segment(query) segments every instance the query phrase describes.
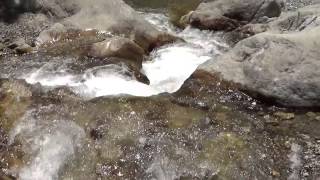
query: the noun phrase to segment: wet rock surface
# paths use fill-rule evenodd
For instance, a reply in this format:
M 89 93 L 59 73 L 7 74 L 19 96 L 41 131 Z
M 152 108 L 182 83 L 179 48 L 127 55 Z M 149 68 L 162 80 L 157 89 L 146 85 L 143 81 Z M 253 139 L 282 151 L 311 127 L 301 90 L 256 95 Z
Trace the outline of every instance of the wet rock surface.
M 210 1 L 201 3 L 195 11 L 191 12 L 182 18 L 181 21 L 185 24 L 189 24 L 193 26 L 201 29 L 218 30 L 228 31 L 233 30 L 249 22 L 256 22 L 260 20 L 258 19 L 265 16 L 268 17 L 276 17 L 280 15 L 281 11 L 281 4 L 277 1 L 250 1 L 246 0 L 238 1 L 229 0 L 227 1 Z
M 319 2 L 318 0 L 287 0 L 285 1 L 286 5 L 286 9 L 289 10 L 297 10 L 295 9 L 300 8 L 308 5 L 320 3 Z
M 222 56 L 215 61 L 209 61 L 205 64 L 201 65 L 200 68 L 213 73 L 221 73 L 221 76 L 226 79 L 242 85 L 244 89 L 276 101 L 277 103 L 288 106 L 303 107 L 317 107 L 320 105 L 317 93 L 319 92 L 318 68 L 313 68 L 319 66 L 318 40 L 319 28 L 289 34 L 281 34 L 263 33 L 244 40 L 237 44 L 235 48 L 225 55 Z
M 35 8 L 40 10 L 38 11 L 48 16 L 51 21 L 60 21 L 68 30 L 70 27 L 83 30 L 90 29 L 94 29 L 102 31 L 108 31 L 120 35 L 124 35 L 134 41 L 147 51 L 149 51 L 156 47 L 166 43 L 175 41 L 177 38 L 167 33 L 158 31 L 158 30 L 146 21 L 130 7 L 122 1 L 108 1 L 96 0 L 93 4 L 91 1 L 83 0 L 70 0 L 61 2 L 59 0 L 55 1 L 35 1 Z M 98 21 L 101 23 L 94 23 Z

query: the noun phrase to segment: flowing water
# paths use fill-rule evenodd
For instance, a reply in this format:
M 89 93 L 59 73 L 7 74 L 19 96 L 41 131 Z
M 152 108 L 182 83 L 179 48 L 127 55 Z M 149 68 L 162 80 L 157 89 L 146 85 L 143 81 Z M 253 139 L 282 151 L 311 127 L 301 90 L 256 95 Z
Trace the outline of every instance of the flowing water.
M 189 27 L 182 31 L 170 24 L 165 14 L 146 12 L 140 14 L 161 30 L 169 32 L 183 38 L 185 42 L 174 43 L 158 48 L 151 53 L 148 60 L 144 62 L 141 72 L 145 74 L 150 80 L 150 86 L 136 80 L 134 76 L 128 76 L 130 70 L 124 65 L 98 65 L 79 70 L 73 58 L 52 58 L 34 57 L 28 61 L 13 60 L 2 67 L 1 77 L 25 79 L 30 84 L 40 83 L 44 89 L 49 90 L 65 85 L 82 98 L 79 102 L 69 102 L 68 99 L 50 103 L 45 101 L 30 107 L 10 131 L 9 145 L 15 146 L 17 142 L 24 152 L 23 167 L 13 167 L 5 171 L 25 180 L 117 179 L 154 179 L 163 180 L 186 179 L 237 179 L 270 179 L 270 170 L 276 177 L 281 170 L 290 179 L 298 179 L 302 164 L 303 147 L 292 139 L 291 148 L 282 151 L 282 146 L 287 141 L 274 134 L 277 144 L 272 140 L 266 132 L 260 133 L 264 127 L 262 120 L 271 116 L 255 115 L 239 110 L 233 106 L 220 105 L 229 98 L 234 97 L 239 98 L 238 94 L 211 102 L 211 93 L 205 99 L 195 100 L 196 108 L 181 106 L 177 102 L 173 102 L 164 96 L 152 96 L 164 93 L 172 93 L 176 92 L 201 63 L 222 53 L 229 48 L 215 33 L 194 29 Z M 284 162 L 288 161 L 290 172 L 282 169 Z M 256 103 L 249 98 L 248 102 L 255 107 Z M 25 101 L 19 98 L 12 100 L 20 103 Z M 141 97 L 126 97 L 127 94 Z M 23 109 L 22 105 L 15 109 Z M 205 103 L 211 103 L 208 108 Z M 274 167 L 279 168 L 275 172 Z M 230 91 L 226 93 L 236 93 Z
M 8 68 L 8 71 L 3 71 L 2 77 L 17 77 L 23 79 L 32 84 L 40 83 L 41 85 L 50 89 L 61 86 L 66 86 L 76 93 L 84 97 L 92 98 L 101 96 L 127 94 L 137 96 L 150 96 L 166 92 L 172 93 L 178 90 L 184 82 L 195 70 L 197 66 L 214 56 L 220 53 L 220 49 L 226 49 L 227 45 L 218 41 L 216 35 L 208 31 L 201 31 L 196 29 L 190 28 L 181 31 L 170 24 L 168 19 L 164 14 L 150 13 L 141 13 L 149 22 L 155 25 L 161 30 L 169 32 L 183 38 L 187 42 L 170 44 L 155 50 L 149 55 L 151 60 L 143 63 L 142 72 L 150 79 L 150 86 L 139 82 L 133 77 L 126 76 L 128 70 L 126 66 L 110 65 L 97 66 L 87 69 L 81 73 L 74 73 L 68 65 L 73 59 L 64 59 L 62 63 L 60 59 L 51 59 L 50 61 L 21 63 L 21 70 Z M 84 138 L 84 130 L 74 123 L 60 119 L 56 119 L 52 121 L 48 121 L 37 116 L 37 112 L 42 112 L 52 107 L 41 107 L 40 109 L 34 110 L 29 110 L 11 132 L 10 138 L 12 144 L 16 138 L 22 138 L 24 143 L 23 147 L 31 158 L 25 167 L 16 172 L 21 180 L 51 180 L 58 179 L 58 175 L 61 167 L 73 156 L 77 148 L 81 147 L 82 142 Z M 164 168 L 161 155 L 157 155 L 161 160 L 155 159 L 146 172 L 155 174 L 156 179 L 171 179 L 176 176 L 175 172 Z
M 212 33 L 205 31 L 201 31 L 190 28 L 180 31 L 170 24 L 168 18 L 162 14 L 147 13 L 143 14 L 148 21 L 155 25 L 161 30 L 167 31 L 183 38 L 188 42 L 184 43 L 178 43 L 159 48 L 151 53 L 151 61 L 146 61 L 143 65 L 142 72 L 150 79 L 150 86 L 136 81 L 134 77 L 127 77 L 123 74 L 127 73 L 126 67 L 117 67 L 110 65 L 95 67 L 88 69 L 82 74 L 72 74 L 66 65 L 59 62 L 50 61 L 38 69 L 26 74 L 21 77 L 29 83 L 40 83 L 44 86 L 49 86 L 53 87 L 60 86 L 69 86 L 77 93 L 90 98 L 108 95 L 127 94 L 137 96 L 149 96 L 167 92 L 171 93 L 177 91 L 183 83 L 194 71 L 198 66 L 215 55 L 220 53 L 217 47 L 224 48 L 228 48 L 225 44 L 218 42 L 216 36 Z

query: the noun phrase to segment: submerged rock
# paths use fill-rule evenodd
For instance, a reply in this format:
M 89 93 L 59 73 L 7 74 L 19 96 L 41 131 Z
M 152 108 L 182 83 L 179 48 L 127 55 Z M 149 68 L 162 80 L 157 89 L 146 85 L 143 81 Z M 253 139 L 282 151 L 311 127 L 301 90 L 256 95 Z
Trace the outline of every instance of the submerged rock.
M 249 155 L 248 148 L 243 139 L 234 134 L 230 133 L 220 133 L 217 137 L 210 141 L 204 143 L 203 151 L 201 152 L 199 157 L 202 161 L 206 162 L 207 161 L 209 165 L 217 168 L 216 177 L 219 179 L 235 179 L 241 177 L 241 170 L 238 168 L 240 164 L 244 167 L 248 165 L 246 165 L 250 160 Z
M 33 91 L 31 87 L 24 81 L 20 80 L 0 80 L 0 127 L 6 131 L 7 132 L 16 125 L 16 123 L 21 116 L 23 116 L 23 115 L 31 104 L 32 92 Z

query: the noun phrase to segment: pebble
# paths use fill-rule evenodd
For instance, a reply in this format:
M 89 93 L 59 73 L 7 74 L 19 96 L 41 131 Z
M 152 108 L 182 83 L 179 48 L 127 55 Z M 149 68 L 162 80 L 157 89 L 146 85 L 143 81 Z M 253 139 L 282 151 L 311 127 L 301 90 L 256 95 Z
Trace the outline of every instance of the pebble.
M 14 49 L 17 54 L 22 54 L 31 52 L 34 49 L 31 46 L 26 43 L 24 39 L 20 38 L 17 39 L 12 43 L 8 45 L 8 48 L 13 49 Z
M 5 47 L 5 45 L 1 43 L 0 44 L 0 51 L 2 51 Z
M 295 114 L 293 113 L 280 112 L 276 112 L 275 114 L 274 112 L 274 116 L 275 116 L 283 120 L 291 120 L 295 118 Z
M 312 112 L 307 112 L 306 115 L 311 118 L 312 118 L 316 117 L 316 113 Z
M 280 177 L 280 173 L 278 171 L 272 170 L 272 176 L 276 177 Z

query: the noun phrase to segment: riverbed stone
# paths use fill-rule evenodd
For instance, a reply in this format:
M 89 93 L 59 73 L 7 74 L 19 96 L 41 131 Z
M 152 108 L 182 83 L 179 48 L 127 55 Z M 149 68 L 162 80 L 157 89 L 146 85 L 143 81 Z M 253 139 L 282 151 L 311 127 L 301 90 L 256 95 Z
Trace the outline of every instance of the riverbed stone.
M 142 63 L 144 55 L 144 50 L 139 46 L 129 39 L 120 37 L 113 37 L 105 40 L 101 42 L 94 43 L 91 47 L 88 54 L 91 56 L 99 58 L 114 57 L 124 58 L 125 59 L 132 60 L 137 63 L 137 67 L 142 68 Z
M 28 44 L 27 44 L 23 38 L 18 38 L 8 45 L 8 48 L 12 49 L 18 54 L 20 54 L 29 53 L 33 51 L 33 48 Z
M 237 167 L 240 163 L 245 166 L 246 162 L 245 162 L 248 158 L 248 150 L 247 146 L 242 138 L 232 133 L 221 133 L 215 138 L 210 141 L 204 143 L 204 149 L 201 153 L 199 158 L 209 162 L 209 166 L 210 165 L 214 167 L 218 167 L 217 170 L 217 176 L 220 179 L 232 179 L 236 176 L 241 177 L 239 170 Z
M 295 114 L 294 113 L 290 113 L 278 111 L 279 112 L 275 112 L 274 115 L 275 116 L 281 119 L 282 120 L 291 120 L 295 118 Z
M 31 88 L 25 81 L 21 80 L 8 80 L 2 79 L 0 82 L 0 118 L 1 126 L 7 133 L 14 126 L 19 119 L 24 114 L 31 103 L 32 92 Z

